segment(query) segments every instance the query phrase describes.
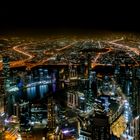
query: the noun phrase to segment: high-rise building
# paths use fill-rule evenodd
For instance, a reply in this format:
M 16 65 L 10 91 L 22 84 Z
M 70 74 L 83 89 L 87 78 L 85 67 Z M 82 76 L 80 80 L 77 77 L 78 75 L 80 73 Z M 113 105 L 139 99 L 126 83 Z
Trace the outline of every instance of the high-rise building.
M 5 88 L 8 88 L 10 85 L 9 76 L 10 78 L 10 70 L 9 57 L 8 56 L 4 56 L 2 62 L 3 60 L 3 72 L 4 82 Z
M 76 94 L 74 93 L 76 92 L 68 92 L 67 95 L 67 106 L 73 108 L 74 108 L 78 105 L 76 104 L 78 99 L 78 95 Z
M 130 120 L 130 122 L 127 127 L 127 129 L 123 135 L 122 136 L 121 140 L 128 139 L 138 140 L 140 136 L 140 106 L 139 102 L 140 96 L 140 86 L 139 88 L 140 80 L 140 72 L 139 68 L 134 68 L 133 70 L 133 74 L 132 79 L 130 75 L 128 76 L 127 77 L 126 81 L 127 79 L 131 80 L 132 80 L 132 95 L 130 94 L 132 96 L 128 96 L 130 97 L 128 98 L 132 100 L 129 100 L 132 106 L 132 111 L 133 113 L 132 120 Z M 130 90 L 129 92 L 131 93 Z
M 5 101 L 5 96 L 4 83 L 4 79 L 2 75 L 0 77 L 0 112 L 4 112 L 5 110 L 5 102 L 4 99 Z
M 108 116 L 104 115 L 98 115 L 96 114 L 93 118 L 93 130 L 92 128 L 93 134 L 93 139 L 96 140 L 110 140 L 111 139 L 110 130 L 109 120 Z
M 10 79 L 9 81 L 10 74 L 10 70 L 9 57 L 7 56 L 3 56 L 2 59 L 2 67 L 3 65 L 2 70 L 2 74 L 0 79 L 2 80 L 0 81 L 1 87 L 0 86 L 1 90 L 0 88 L 2 99 L 3 99 L 2 103 L 4 106 L 4 111 L 8 110 L 7 109 L 7 101 L 6 97 L 7 99 L 6 94 L 7 89 L 10 85 Z
M 89 74 L 91 67 L 91 56 L 89 52 L 87 55 L 88 67 L 88 74 Z
M 140 113 L 140 106 L 139 102 L 140 96 L 140 85 L 139 87 L 140 83 L 140 68 L 138 68 L 137 71 L 136 75 L 137 81 L 137 101 L 136 105 L 137 109 L 137 115 L 139 115 Z
M 10 66 L 9 63 L 9 56 L 4 56 L 2 57 L 3 67 L 4 75 L 8 77 L 9 75 Z
M 92 123 L 91 123 L 89 118 L 87 119 L 86 119 L 83 117 L 79 115 L 78 116 L 78 125 L 79 123 L 78 132 L 79 136 L 78 140 L 92 140 L 93 139 L 92 136 Z
M 69 65 L 69 77 L 70 79 L 76 77 L 77 77 L 77 66 L 75 65 Z
M 95 116 L 93 116 L 87 119 L 88 118 L 84 118 L 80 116 L 78 118 L 80 125 L 79 135 L 79 139 L 77 140 L 111 140 L 110 127 L 109 120 L 108 116 L 107 116 L 103 114 L 95 114 Z
M 115 79 L 119 84 L 120 80 L 120 66 L 121 65 L 117 64 L 115 66 L 114 73 Z
M 140 83 L 140 68 L 137 68 L 136 77 L 136 82 L 137 80 L 136 84 L 136 88 L 135 103 L 135 110 L 136 108 L 135 112 L 135 116 L 134 120 L 135 124 L 134 127 L 135 131 L 135 135 L 136 137 L 140 137 L 140 105 L 139 101 L 140 97 L 140 85 L 139 87 Z M 137 126 L 139 127 L 136 127 Z
M 47 108 L 48 112 L 47 110 L 48 114 L 47 112 L 48 124 L 48 128 L 49 130 L 53 130 L 56 126 L 56 119 L 55 115 L 56 117 L 55 110 L 55 103 L 53 99 L 53 97 L 49 97 L 48 99 Z
M 93 96 L 96 96 L 97 95 L 98 83 L 96 73 L 97 72 L 93 71 L 92 71 L 91 75 L 92 73 L 92 78 L 91 87 L 93 94 Z
M 84 77 L 86 69 L 85 66 L 85 61 L 86 59 L 84 55 L 81 55 L 80 60 L 80 74 L 82 78 Z
M 134 75 L 132 81 L 132 88 L 133 86 L 132 93 L 132 98 L 131 96 L 132 100 L 132 104 L 133 108 L 132 107 L 133 113 L 133 115 L 136 116 L 140 113 L 139 108 L 139 102 L 140 92 L 139 85 L 140 83 L 139 82 L 140 78 L 138 69 L 135 69 Z

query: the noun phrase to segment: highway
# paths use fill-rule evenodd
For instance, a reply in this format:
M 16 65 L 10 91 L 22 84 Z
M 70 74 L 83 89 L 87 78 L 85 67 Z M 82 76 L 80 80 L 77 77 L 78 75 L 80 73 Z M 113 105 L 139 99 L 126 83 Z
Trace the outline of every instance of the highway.
M 23 44 L 17 45 L 13 47 L 13 51 L 14 50 L 17 52 L 27 56 L 28 58 L 23 61 L 25 61 L 29 60 L 34 58 L 35 57 L 27 52 L 21 50 L 21 47 L 26 46 L 33 44 L 34 43 L 25 43 Z
M 74 47 L 74 43 L 75 44 L 79 41 L 77 40 L 67 45 L 57 49 L 58 48 L 54 48 L 54 50 L 44 50 L 42 53 L 47 56 L 41 59 L 43 60 L 41 60 L 35 63 L 30 63 L 30 61 L 34 60 L 40 54 L 37 54 L 37 56 L 35 56 L 28 51 L 26 50 L 25 52 L 25 48 L 28 49 L 28 45 L 30 48 L 30 45 L 36 45 L 39 43 L 37 42 L 21 43 L 21 44 L 13 46 L 12 49 L 20 54 L 24 55 L 27 57 L 24 59 L 10 62 L 10 67 L 16 67 L 23 66 L 27 66 L 27 68 L 31 69 L 33 67 L 38 65 L 47 64 L 48 61 L 53 58 L 58 54 L 65 53 L 66 50 L 71 48 Z M 127 52 L 127 53 L 132 60 L 137 64 L 135 65 L 139 65 L 137 61 L 129 52 L 133 52 L 134 54 L 139 55 L 140 53 L 140 52 L 139 48 L 134 48 L 130 47 L 127 45 L 119 44 L 116 42 L 121 41 L 124 39 L 123 37 L 121 38 L 110 41 L 104 41 L 106 44 L 115 46 L 120 48 Z M 92 68 L 96 66 L 97 65 L 105 65 L 101 63 L 103 62 L 98 62 L 99 58 L 103 57 L 101 56 L 108 53 L 116 49 L 118 49 L 114 47 L 110 46 L 108 47 L 109 51 L 100 53 L 102 52 L 97 53 L 93 60 L 91 60 L 92 64 Z M 98 41 L 99 48 L 102 48 L 100 41 Z M 88 42 L 90 40 L 85 40 L 83 44 L 84 46 L 84 43 Z M 0 69 L 2 69 L 2 63 L 0 63 Z M 54 42 L 56 40 L 55 38 Z M 42 43 L 40 42 L 39 42 L 40 44 Z M 53 41 L 52 39 L 51 41 Z M 27 62 L 29 63 L 26 63 Z
M 140 50 L 137 48 L 133 48 L 126 45 L 115 43 L 118 41 L 120 41 L 124 39 L 123 38 L 113 41 L 108 42 L 109 44 L 117 46 L 121 48 L 126 51 L 129 50 L 133 52 L 137 55 L 139 55 L 140 54 Z

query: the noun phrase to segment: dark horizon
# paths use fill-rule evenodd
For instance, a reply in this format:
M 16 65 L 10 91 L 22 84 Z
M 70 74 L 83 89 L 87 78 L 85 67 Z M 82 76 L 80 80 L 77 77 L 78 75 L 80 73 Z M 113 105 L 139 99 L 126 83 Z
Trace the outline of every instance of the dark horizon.
M 0 29 L 1 31 L 28 30 L 49 30 L 53 32 L 55 30 L 74 30 L 85 31 L 104 30 L 117 31 L 121 31 L 140 32 L 140 23 L 138 17 L 138 12 L 132 9 L 131 7 L 121 6 L 121 8 L 113 5 L 111 6 L 107 6 L 107 4 L 102 6 L 98 4 L 96 5 L 83 5 L 85 6 L 70 4 L 71 5 L 62 6 L 60 3 L 57 7 L 57 3 L 55 6 L 52 4 L 44 4 L 40 3 L 34 6 L 35 5 L 28 5 L 27 3 L 21 4 L 18 3 L 18 6 L 15 2 L 15 6 L 14 4 L 10 5 L 11 4 L 5 5 L 1 5 L 0 14 Z

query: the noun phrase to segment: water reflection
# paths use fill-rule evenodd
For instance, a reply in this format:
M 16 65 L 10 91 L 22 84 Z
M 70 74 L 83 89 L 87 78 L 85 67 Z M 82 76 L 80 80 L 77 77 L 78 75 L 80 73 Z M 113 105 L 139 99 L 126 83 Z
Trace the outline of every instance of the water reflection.
M 28 87 L 27 90 L 27 98 L 30 99 L 30 100 L 35 98 L 36 96 L 36 86 L 31 86 L 33 87 Z
M 30 80 L 29 79 L 30 75 L 28 76 L 27 77 L 27 87 L 26 85 L 27 89 L 26 91 L 27 95 L 27 99 L 30 100 L 37 99 L 41 99 L 45 97 L 47 93 L 51 92 L 54 93 L 56 92 L 56 84 L 57 74 L 57 70 L 55 70 L 51 71 L 48 75 L 48 71 L 47 69 L 43 70 L 41 67 L 40 69 L 35 71 L 35 73 L 30 77 L 32 77 L 32 81 Z
M 48 85 L 40 85 L 39 88 L 40 98 L 43 98 L 48 91 Z
M 32 100 L 38 98 L 36 99 L 41 99 L 45 97 L 48 92 L 50 92 L 55 93 L 56 91 L 56 83 L 51 83 L 53 84 L 45 84 L 33 86 L 27 88 L 27 99 Z

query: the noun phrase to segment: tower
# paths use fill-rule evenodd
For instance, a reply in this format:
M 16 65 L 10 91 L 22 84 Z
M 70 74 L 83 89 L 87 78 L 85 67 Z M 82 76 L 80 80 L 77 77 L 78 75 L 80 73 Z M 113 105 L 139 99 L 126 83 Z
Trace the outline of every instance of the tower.
M 86 59 L 84 55 L 81 55 L 80 58 L 80 74 L 83 79 L 85 72 L 85 61 Z
M 115 68 L 114 73 L 115 79 L 119 84 L 120 80 L 120 65 L 119 64 L 115 64 Z
M 4 78 L 1 72 L 0 75 L 0 112 L 4 112 L 5 109 L 4 104 L 4 93 L 5 95 L 4 86 Z M 0 54 L 0 60 L 2 63 L 2 56 Z
M 48 111 L 47 115 L 48 119 L 48 128 L 49 130 L 53 130 L 54 129 L 56 125 L 56 121 L 54 120 L 56 120 L 55 115 L 55 103 L 53 99 L 53 97 L 49 97 L 48 100 L 47 107 Z
M 7 109 L 6 110 L 7 106 L 6 99 L 6 91 L 7 89 L 10 85 L 9 76 L 10 78 L 10 70 L 9 57 L 8 56 L 4 56 L 0 58 L 2 58 L 2 73 L 0 79 L 0 89 L 2 100 L 1 99 L 2 103 L 3 108 L 4 107 L 3 111 L 4 110 L 5 113 Z
M 110 132 L 110 127 L 108 119 L 108 116 L 101 114 L 103 115 L 98 115 L 96 114 L 93 118 L 93 126 L 92 130 L 93 134 L 93 139 L 98 140 L 110 140 L 111 139 Z
M 91 69 L 91 56 L 89 52 L 87 56 L 88 66 L 88 75 Z
M 1 73 L 0 76 L 0 112 L 4 112 L 5 110 L 5 101 L 4 103 L 5 98 L 4 100 L 5 96 L 4 83 L 4 79 Z
M 10 70 L 9 57 L 7 56 L 3 56 L 2 63 L 3 61 L 3 74 L 2 72 L 4 79 L 4 85 L 6 89 L 10 86 L 10 79 L 9 81 L 10 74 Z

